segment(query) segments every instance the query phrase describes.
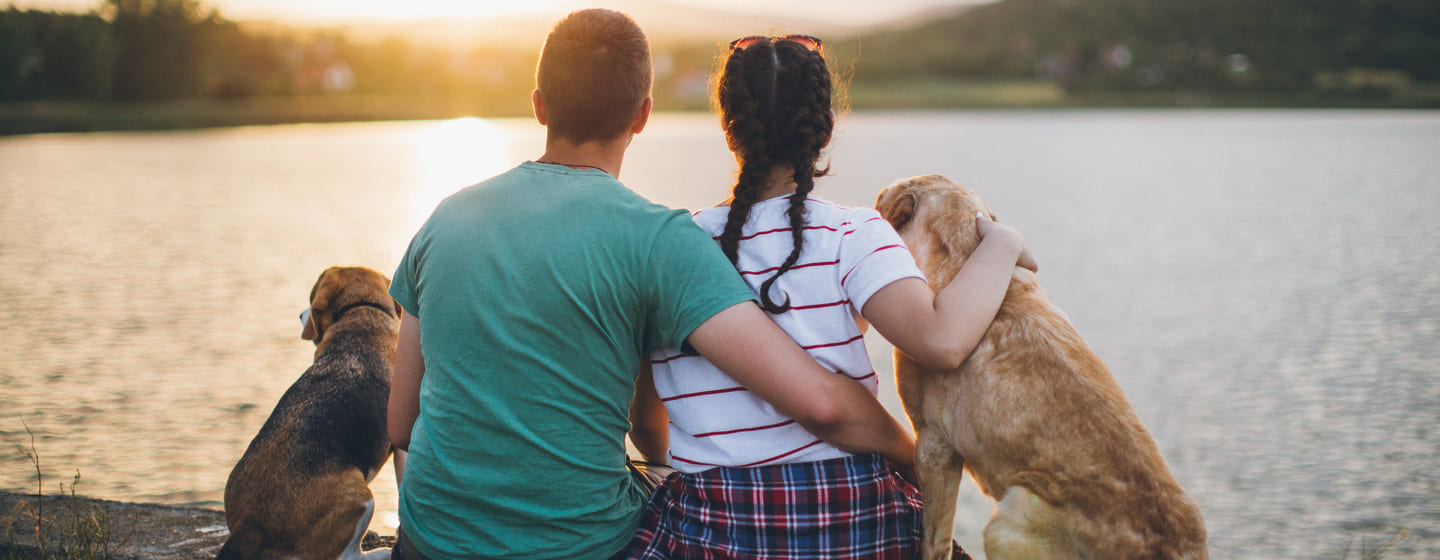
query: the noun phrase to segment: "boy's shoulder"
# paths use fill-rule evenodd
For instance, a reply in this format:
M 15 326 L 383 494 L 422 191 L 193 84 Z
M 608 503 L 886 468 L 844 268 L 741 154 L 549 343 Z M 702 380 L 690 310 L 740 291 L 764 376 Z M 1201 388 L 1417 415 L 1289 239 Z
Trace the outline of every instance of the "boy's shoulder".
M 543 211 L 590 206 L 598 211 L 627 213 L 634 216 L 643 215 L 665 216 L 682 212 L 655 203 L 628 188 L 617 179 L 605 172 L 591 169 L 571 169 L 562 166 L 526 161 L 510 169 L 459 190 L 442 200 L 440 206 L 452 205 L 489 207 L 498 212 L 534 210 Z

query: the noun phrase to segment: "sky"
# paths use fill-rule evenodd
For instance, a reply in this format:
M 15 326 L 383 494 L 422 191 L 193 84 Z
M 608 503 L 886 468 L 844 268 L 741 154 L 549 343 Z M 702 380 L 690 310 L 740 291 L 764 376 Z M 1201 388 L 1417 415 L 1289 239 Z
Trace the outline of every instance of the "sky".
M 296 23 L 330 23 L 341 22 L 403 20 L 553 12 L 561 13 L 588 5 L 583 0 L 392 0 L 226 0 L 201 0 L 202 5 L 217 8 L 230 20 L 267 19 Z M 663 0 L 672 3 L 744 13 L 801 18 L 848 25 L 867 25 L 905 17 L 929 8 L 977 3 L 977 0 L 727 0 L 723 3 L 712 0 Z M 17 7 L 85 12 L 100 6 L 104 0 L 0 0 L 0 7 L 11 3 Z M 598 0 L 597 5 L 610 3 Z

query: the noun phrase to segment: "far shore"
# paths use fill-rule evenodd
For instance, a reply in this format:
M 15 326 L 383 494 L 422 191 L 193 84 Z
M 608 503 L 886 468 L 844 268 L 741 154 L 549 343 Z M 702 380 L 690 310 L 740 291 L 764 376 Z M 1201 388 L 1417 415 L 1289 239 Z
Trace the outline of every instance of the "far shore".
M 369 94 L 336 94 L 232 99 L 199 99 L 157 102 L 30 101 L 0 103 L 0 136 L 63 132 L 171 130 L 282 124 L 446 119 L 464 117 L 501 118 L 529 118 L 528 98 L 500 106 L 447 96 L 422 97 Z M 1196 91 L 1067 91 L 1050 81 L 996 81 L 988 82 L 923 79 L 901 83 L 853 84 L 845 92 L 842 106 L 854 111 L 891 110 L 1078 109 L 1099 108 L 1308 108 L 1440 109 L 1440 86 L 1417 88 L 1403 97 L 1381 97 L 1334 92 L 1252 93 L 1227 93 Z M 657 111 L 706 111 L 704 99 L 668 99 L 657 93 Z

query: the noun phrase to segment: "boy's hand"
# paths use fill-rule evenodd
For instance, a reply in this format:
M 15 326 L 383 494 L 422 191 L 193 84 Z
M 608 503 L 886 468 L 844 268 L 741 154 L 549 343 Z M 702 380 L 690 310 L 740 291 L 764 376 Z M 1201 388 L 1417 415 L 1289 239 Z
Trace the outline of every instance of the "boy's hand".
M 1038 265 L 1030 250 L 1028 242 L 1022 232 L 1012 226 L 991 220 L 982 212 L 978 212 L 976 217 L 979 234 L 983 240 L 994 235 L 1000 236 L 1005 242 L 1013 244 L 1017 249 L 1016 265 L 1027 269 L 1033 272 L 1038 272 Z

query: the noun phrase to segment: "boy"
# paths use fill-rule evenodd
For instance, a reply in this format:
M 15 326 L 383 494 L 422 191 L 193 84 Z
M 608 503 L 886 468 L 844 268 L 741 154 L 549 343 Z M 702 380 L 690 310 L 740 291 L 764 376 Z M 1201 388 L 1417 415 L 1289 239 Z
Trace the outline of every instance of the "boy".
M 753 392 L 825 440 L 856 452 L 880 452 L 905 468 L 913 464 L 914 441 L 861 385 L 818 366 L 753 303 L 753 294 L 709 237 L 684 212 L 653 205 L 617 181 L 626 148 L 647 123 L 652 104 L 649 48 L 643 33 L 627 16 L 608 10 L 583 10 L 565 17 L 553 28 L 542 50 L 532 102 L 537 120 L 547 127 L 546 151 L 540 158 L 459 192 L 442 202 L 414 239 L 395 274 L 390 292 L 405 309 L 390 396 L 389 433 L 396 447 L 410 451 L 401 485 L 399 558 L 504 558 L 604 560 L 624 551 L 648 496 L 627 471 L 623 440 L 628 426 L 626 412 L 646 350 L 665 345 L 694 349 Z

